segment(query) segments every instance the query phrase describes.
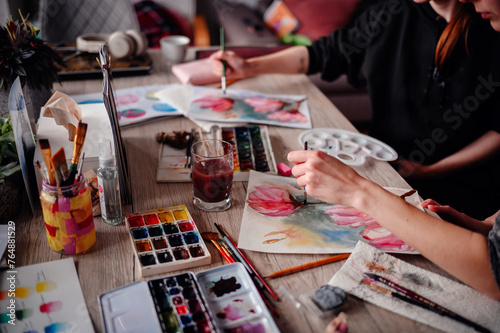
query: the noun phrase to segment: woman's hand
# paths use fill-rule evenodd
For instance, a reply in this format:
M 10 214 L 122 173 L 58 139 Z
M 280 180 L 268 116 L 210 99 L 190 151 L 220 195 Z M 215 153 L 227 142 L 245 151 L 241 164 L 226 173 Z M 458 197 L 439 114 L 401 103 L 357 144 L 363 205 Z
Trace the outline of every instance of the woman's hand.
M 298 186 L 304 186 L 308 194 L 317 199 L 330 203 L 356 207 L 358 199 L 362 198 L 363 188 L 368 181 L 357 174 L 354 170 L 337 159 L 320 151 L 304 150 L 299 151 L 293 151 L 288 154 L 288 160 L 293 164 L 292 173 L 297 179 Z
M 218 76 L 222 76 L 223 68 L 222 61 L 226 61 L 226 77 L 229 79 L 237 79 L 244 78 L 249 76 L 248 71 L 248 66 L 247 61 L 243 58 L 239 56 L 233 51 L 218 51 L 210 55 L 209 59 L 212 60 L 212 72 Z
M 432 199 L 427 199 L 420 203 L 420 206 L 438 214 L 442 218 L 447 221 L 463 227 L 475 232 L 478 232 L 484 235 L 487 235 L 493 226 L 494 220 L 492 219 L 487 219 L 483 221 L 475 219 L 463 213 L 462 213 L 447 205 L 442 205 L 438 203 Z

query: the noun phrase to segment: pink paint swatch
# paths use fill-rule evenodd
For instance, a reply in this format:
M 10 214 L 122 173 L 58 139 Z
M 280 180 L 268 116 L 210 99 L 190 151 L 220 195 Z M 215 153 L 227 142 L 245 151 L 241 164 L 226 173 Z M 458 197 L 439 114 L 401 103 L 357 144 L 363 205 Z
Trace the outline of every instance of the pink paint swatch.
M 59 311 L 61 310 L 63 305 L 61 301 L 53 301 L 55 302 L 51 302 L 40 305 L 40 312 L 49 314 L 53 312 Z

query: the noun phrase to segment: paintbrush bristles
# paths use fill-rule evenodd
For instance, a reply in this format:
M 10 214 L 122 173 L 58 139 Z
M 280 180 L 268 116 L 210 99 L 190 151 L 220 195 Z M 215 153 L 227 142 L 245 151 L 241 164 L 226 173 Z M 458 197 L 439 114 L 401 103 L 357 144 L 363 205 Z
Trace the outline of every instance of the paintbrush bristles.
M 51 163 L 51 148 L 48 139 L 39 139 L 39 144 L 45 164 L 47 169 L 48 177 L 48 182 L 52 185 L 56 185 L 56 179 L 54 174 L 54 170 Z
M 72 164 L 77 164 L 80 156 L 83 145 L 85 140 L 88 124 L 80 122 L 79 122 L 75 136 L 74 143 L 72 159 Z

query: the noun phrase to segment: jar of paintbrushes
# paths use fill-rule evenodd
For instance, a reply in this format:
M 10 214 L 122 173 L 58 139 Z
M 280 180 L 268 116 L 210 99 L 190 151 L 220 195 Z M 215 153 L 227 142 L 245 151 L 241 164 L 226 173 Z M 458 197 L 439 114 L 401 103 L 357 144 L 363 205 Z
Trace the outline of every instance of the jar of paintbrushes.
M 78 254 L 87 252 L 96 241 L 96 237 L 92 209 L 90 190 L 83 176 L 82 174 L 75 182 L 76 183 L 66 186 L 53 186 L 43 180 L 42 187 L 40 197 L 49 248 L 65 254 Z

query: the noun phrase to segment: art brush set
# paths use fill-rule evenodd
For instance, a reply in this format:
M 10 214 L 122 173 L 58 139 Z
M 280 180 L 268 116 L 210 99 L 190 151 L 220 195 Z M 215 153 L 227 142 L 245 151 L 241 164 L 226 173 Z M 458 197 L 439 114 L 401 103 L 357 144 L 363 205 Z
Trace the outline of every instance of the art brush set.
M 45 173 L 40 162 L 37 160 L 37 166 L 45 183 L 59 187 L 73 185 L 80 177 L 84 158 L 84 154 L 81 154 L 87 131 L 87 124 L 80 121 L 75 134 L 73 152 L 71 162 L 68 168 L 64 149 L 61 147 L 56 153 L 52 155 L 51 147 L 48 139 L 40 139 L 39 142 L 47 172 Z
M 206 240 L 212 242 L 228 264 L 238 262 L 243 265 L 249 274 L 259 293 L 264 302 L 275 316 L 279 318 L 279 313 L 277 312 L 272 300 L 267 296 L 266 292 L 270 294 L 275 301 L 279 301 L 279 298 L 267 283 L 237 246 L 236 244 L 222 228 L 222 227 L 215 223 L 214 224 L 222 238 L 222 239 L 218 237 L 217 233 L 211 232 L 203 232 L 202 237 Z

